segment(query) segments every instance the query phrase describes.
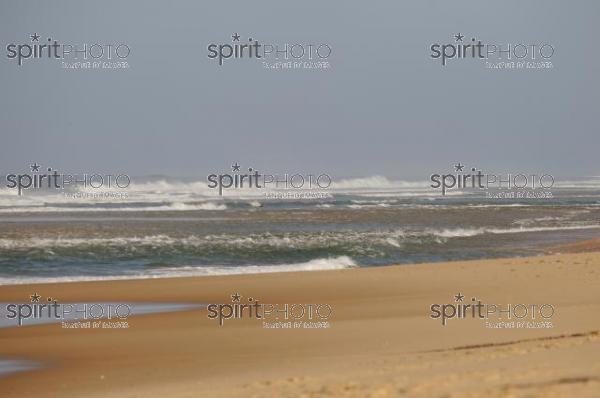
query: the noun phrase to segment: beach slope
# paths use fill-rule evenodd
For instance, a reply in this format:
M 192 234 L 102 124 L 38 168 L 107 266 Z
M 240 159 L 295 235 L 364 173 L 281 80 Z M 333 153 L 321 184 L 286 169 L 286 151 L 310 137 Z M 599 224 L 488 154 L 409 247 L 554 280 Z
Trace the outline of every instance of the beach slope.
M 141 315 L 129 318 L 129 329 L 63 329 L 60 324 L 0 328 L 0 358 L 28 359 L 42 365 L 39 369 L 16 373 L 0 378 L 1 397 L 418 397 L 599 397 L 600 393 L 600 252 L 587 252 L 531 257 L 294 273 L 7 286 L 0 287 L 0 302 L 26 302 L 31 294 L 55 298 L 62 302 L 230 303 L 233 293 L 265 303 L 327 303 L 334 311 L 327 329 L 268 329 L 258 319 L 230 319 L 222 326 L 207 317 L 206 307 L 187 311 Z M 431 304 L 458 304 L 461 297 L 497 304 L 549 304 L 555 309 L 550 328 L 491 328 L 499 323 L 473 318 L 441 320 L 431 318 Z

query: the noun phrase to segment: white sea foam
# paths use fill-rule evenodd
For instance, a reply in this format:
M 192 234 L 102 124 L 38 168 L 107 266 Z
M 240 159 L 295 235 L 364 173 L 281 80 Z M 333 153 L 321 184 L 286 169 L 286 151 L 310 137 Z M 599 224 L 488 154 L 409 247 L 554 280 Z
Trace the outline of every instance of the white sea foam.
M 371 208 L 375 207 L 375 208 L 379 207 L 380 208 L 384 207 L 388 207 L 392 206 L 388 203 L 373 203 L 369 204 L 350 204 L 346 206 L 349 208 L 356 209 Z
M 179 243 L 186 243 L 193 244 L 200 239 L 193 237 L 177 239 L 166 235 L 148 235 L 150 236 L 134 237 L 89 238 L 67 238 L 63 237 L 49 238 L 33 238 L 11 239 L 0 239 L 0 249 L 18 249 L 37 248 L 44 249 L 61 248 L 97 246 L 131 246 L 136 245 L 140 246 L 144 245 L 153 246 L 167 246 Z
M 568 180 L 556 180 L 555 184 L 554 184 L 553 188 L 568 189 L 596 189 L 600 188 L 600 177 L 590 177 L 586 179 Z
M 377 175 L 375 176 L 360 178 L 355 178 L 343 179 L 338 182 L 334 181 L 331 188 L 343 190 L 343 189 L 354 190 L 403 189 L 405 190 L 412 189 L 429 189 L 429 184 L 425 181 L 415 181 L 393 180 L 388 179 L 387 177 Z
M 262 207 L 262 205 L 259 201 L 256 200 L 248 202 L 248 204 L 252 207 L 254 207 L 259 208 L 257 207 Z
M 333 270 L 350 268 L 358 266 L 349 256 L 340 256 L 333 258 L 320 258 L 301 263 L 269 265 L 224 266 L 199 266 L 169 267 L 154 269 L 152 273 L 159 276 L 166 274 L 174 276 L 207 275 L 253 274 L 260 273 L 287 272 L 304 271 Z
M 508 228 L 475 227 L 455 228 L 426 228 L 421 230 L 409 229 L 398 229 L 371 231 L 360 231 L 344 230 L 332 232 L 312 233 L 289 233 L 281 235 L 274 235 L 270 233 L 245 235 L 241 236 L 235 234 L 172 236 L 162 234 L 141 236 L 93 237 L 38 237 L 11 239 L 7 238 L 0 239 L 0 250 L 21 250 L 30 249 L 49 250 L 63 248 L 84 248 L 99 247 L 134 248 L 138 249 L 149 248 L 153 249 L 164 248 L 179 250 L 186 248 L 202 248 L 209 247 L 255 249 L 266 247 L 281 249 L 301 249 L 318 248 L 357 244 L 378 244 L 399 247 L 403 241 L 415 242 L 424 241 L 431 237 L 445 239 L 477 236 L 487 234 L 511 234 L 575 230 L 600 229 L 599 224 L 570 223 L 565 225 L 543 226 L 523 226 Z
M 227 209 L 227 201 L 245 201 L 250 207 L 261 207 L 266 194 L 275 194 L 280 191 L 273 189 L 227 189 L 223 197 L 219 196 L 217 190 L 208 188 L 206 180 L 182 181 L 166 178 L 143 182 L 135 182 L 135 177 L 127 189 L 102 190 L 90 188 L 80 188 L 78 196 L 64 195 L 62 191 L 41 191 L 25 190 L 22 196 L 18 196 L 16 190 L 0 187 L 0 214 L 29 212 L 34 213 L 76 212 L 137 211 L 219 210 Z M 428 180 L 414 181 L 398 180 L 376 175 L 371 177 L 338 179 L 333 179 L 331 186 L 326 191 L 335 196 L 346 195 L 380 201 L 415 198 L 435 200 L 442 199 L 439 191 L 431 188 Z M 600 187 L 600 178 L 590 178 L 583 180 L 557 181 L 554 188 L 559 194 L 562 189 L 578 191 L 577 198 L 592 198 L 599 195 L 595 193 Z M 468 206 L 474 207 L 519 207 L 536 205 L 510 202 L 505 204 L 493 203 L 473 203 Z M 446 198 L 478 196 L 481 192 L 452 190 L 446 193 Z M 312 190 L 299 190 L 295 193 L 308 193 Z M 116 198 L 114 194 L 127 194 Z M 314 201 L 315 206 L 321 201 Z M 358 205 L 370 203 L 355 203 Z M 357 209 L 362 207 L 350 206 Z
M 466 228 L 444 229 L 439 230 L 431 229 L 426 230 L 429 234 L 445 238 L 464 237 L 469 237 L 486 234 L 511 234 L 533 232 L 558 231 L 565 230 L 595 229 L 600 228 L 600 225 L 562 225 L 564 226 L 529 227 L 507 228 Z
M 137 207 L 124 205 L 120 207 L 87 207 L 75 206 L 30 205 L 0 208 L 0 214 L 23 213 L 53 213 L 76 212 L 143 212 L 166 211 L 188 211 L 205 210 L 209 211 L 226 210 L 228 205 L 222 203 L 208 202 L 191 204 L 179 202 L 168 203 L 170 204 L 142 206 Z
M 249 274 L 284 272 L 315 271 L 322 270 L 336 270 L 356 267 L 357 265 L 349 256 L 340 256 L 332 258 L 320 258 L 301 263 L 265 265 L 255 265 L 233 266 L 220 265 L 204 266 L 186 266 L 155 268 L 150 271 L 133 275 L 94 276 L 52 277 L 0 277 L 0 285 L 70 282 L 83 281 L 106 280 L 142 279 L 159 278 L 222 275 Z

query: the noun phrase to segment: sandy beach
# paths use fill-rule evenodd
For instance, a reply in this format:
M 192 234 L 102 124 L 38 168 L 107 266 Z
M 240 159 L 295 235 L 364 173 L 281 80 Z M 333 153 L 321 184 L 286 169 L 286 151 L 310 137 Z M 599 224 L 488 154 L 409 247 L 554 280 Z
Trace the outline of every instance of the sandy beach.
M 221 327 L 207 316 L 206 307 L 180 312 L 141 315 L 129 318 L 129 329 L 64 329 L 58 324 L 0 328 L 0 358 L 29 359 L 43 365 L 36 370 L 14 373 L 0 379 L 2 397 L 202 397 L 560 397 L 564 396 L 597 397 L 600 393 L 600 271 L 600 252 L 586 252 L 532 257 L 342 270 L 231 276 L 0 286 L 0 302 L 24 302 L 32 293 L 56 298 L 63 302 L 153 302 L 218 303 L 230 301 L 229 295 L 235 293 L 267 303 L 328 303 L 334 310 L 328 329 L 267 329 L 256 319 L 229 320 Z M 551 303 L 555 309 L 551 328 L 489 329 L 481 319 L 450 319 L 445 327 L 439 319 L 429 318 L 432 303 L 451 303 L 457 293 L 495 303 Z
M 260 2 L 61 1 L 21 0 L 0 3 L 2 49 L 0 110 L 0 398 L 600 398 L 600 137 L 598 133 L 600 1 L 512 1 L 496 3 L 482 1 Z

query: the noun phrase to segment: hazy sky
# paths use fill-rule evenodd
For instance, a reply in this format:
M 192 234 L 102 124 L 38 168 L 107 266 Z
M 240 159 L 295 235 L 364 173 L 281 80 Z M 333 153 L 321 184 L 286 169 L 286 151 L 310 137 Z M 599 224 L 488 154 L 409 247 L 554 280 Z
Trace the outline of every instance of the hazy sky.
M 225 169 L 232 162 L 274 172 L 316 170 L 344 176 L 384 175 L 416 179 L 447 168 L 456 161 L 486 169 L 536 171 L 572 176 L 600 175 L 600 132 L 598 126 L 600 95 L 600 58 L 598 49 L 600 1 L 421 1 L 328 2 L 308 0 L 299 2 L 265 1 L 241 2 L 161 1 L 76 1 L 3 1 L 0 6 L 1 57 L 0 62 L 0 174 L 19 169 L 31 161 L 70 171 L 118 171 L 136 175 L 160 174 L 192 176 Z M 6 56 L 8 43 L 29 43 L 32 33 L 70 43 L 127 43 L 131 49 L 129 71 L 63 71 L 57 61 L 26 62 L 21 68 Z M 552 71 L 487 70 L 478 59 L 457 61 L 445 67 L 429 57 L 431 43 L 451 43 L 456 33 L 493 43 L 551 43 L 555 49 Z M 329 70 L 268 70 L 249 60 L 226 63 L 222 68 L 206 57 L 208 43 L 230 43 L 233 32 L 266 43 L 327 43 L 333 48 Z

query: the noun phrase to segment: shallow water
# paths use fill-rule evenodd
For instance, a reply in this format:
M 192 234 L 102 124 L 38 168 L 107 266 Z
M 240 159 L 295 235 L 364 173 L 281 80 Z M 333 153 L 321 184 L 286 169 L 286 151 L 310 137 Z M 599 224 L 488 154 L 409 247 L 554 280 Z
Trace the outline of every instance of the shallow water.
M 162 303 L 114 303 L 102 302 L 104 303 L 59 303 L 59 305 L 71 305 L 72 310 L 63 317 L 57 318 L 45 310 L 40 311 L 40 316 L 23 319 L 22 326 L 36 325 L 54 323 L 59 323 L 65 321 L 80 321 L 82 322 L 98 320 L 106 320 L 109 316 L 109 307 L 111 310 L 119 306 L 128 305 L 131 311 L 128 315 L 132 316 L 153 313 L 183 311 L 201 308 L 202 304 Z M 17 319 L 7 318 L 8 315 L 13 313 L 8 310 L 8 306 L 12 304 L 35 305 L 30 302 L 28 303 L 0 303 L 0 328 L 13 327 L 18 327 L 18 323 Z M 94 316 L 94 318 L 83 319 L 81 311 L 79 314 L 75 310 L 85 308 L 86 304 L 88 307 L 93 304 L 97 310 L 91 312 Z M 111 320 L 116 321 L 121 320 L 113 316 Z M 26 314 L 26 308 L 21 313 Z
M 7 359 L 0 359 L 0 377 L 8 375 L 12 373 L 34 369 L 39 367 L 39 364 L 32 361 L 21 360 Z

